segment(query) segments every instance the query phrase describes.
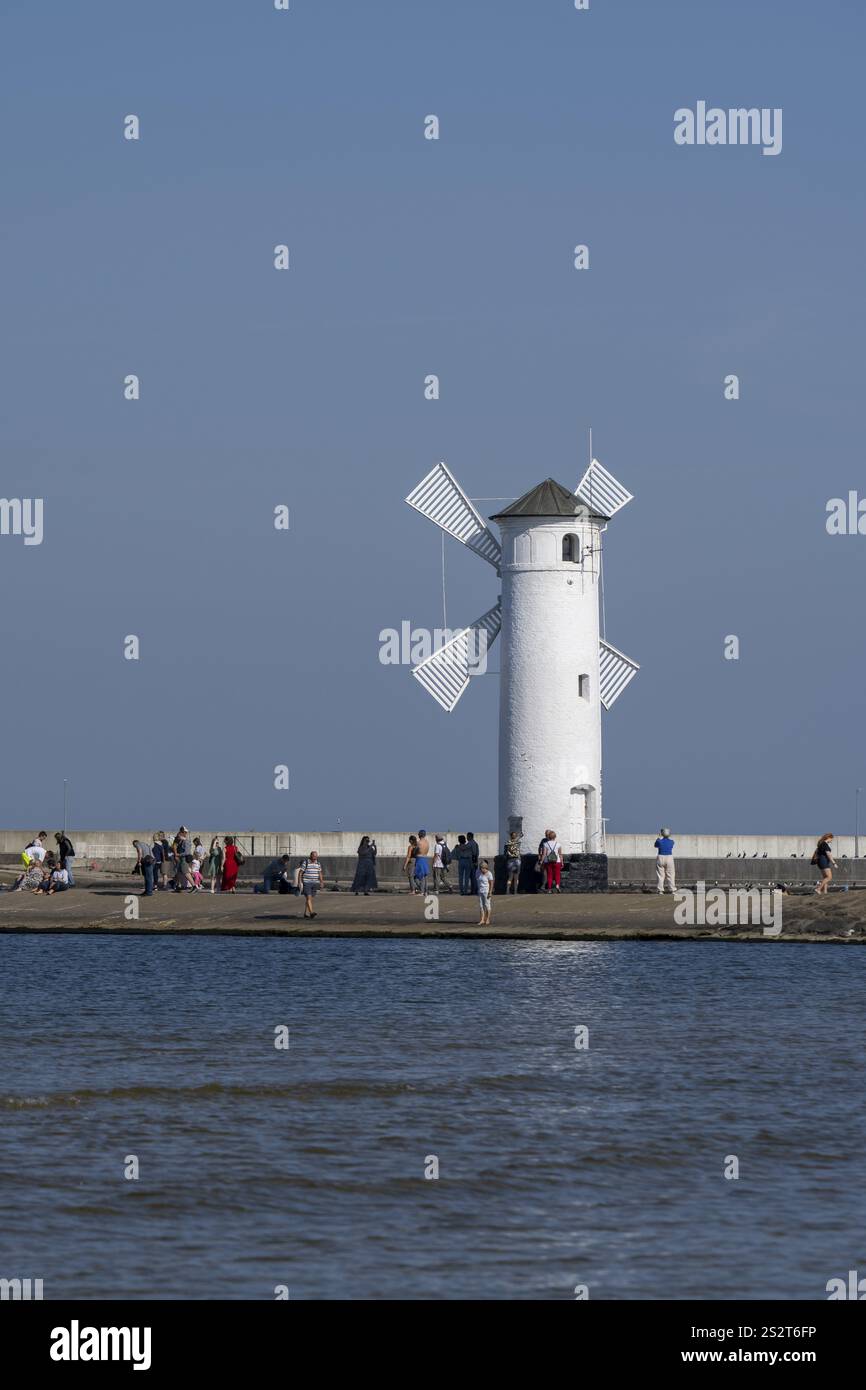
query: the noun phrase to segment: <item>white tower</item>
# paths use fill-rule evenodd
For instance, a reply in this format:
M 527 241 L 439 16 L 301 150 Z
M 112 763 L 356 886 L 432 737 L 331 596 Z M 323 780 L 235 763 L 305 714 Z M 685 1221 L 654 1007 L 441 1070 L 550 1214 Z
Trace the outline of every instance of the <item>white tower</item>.
M 405 500 L 491 563 L 502 577 L 502 595 L 497 605 L 414 668 L 413 674 L 446 710 L 452 711 L 469 682 L 479 643 L 492 644 L 502 627 L 499 739 L 499 833 L 504 840 L 513 829 L 522 834 L 524 852 L 534 853 L 546 829 L 555 829 L 566 853 L 601 852 L 604 847 L 601 789 L 601 708 L 608 709 L 640 668 L 599 636 L 599 592 L 602 535 L 609 520 L 632 496 L 594 459 L 574 494 L 550 478 L 493 517 L 502 535 L 501 548 L 445 465 L 439 463 Z

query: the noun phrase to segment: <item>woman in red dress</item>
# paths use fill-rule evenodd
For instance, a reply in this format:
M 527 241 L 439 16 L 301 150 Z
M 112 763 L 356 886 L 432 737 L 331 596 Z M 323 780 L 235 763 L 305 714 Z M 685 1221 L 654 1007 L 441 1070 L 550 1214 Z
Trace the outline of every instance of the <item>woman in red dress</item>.
M 234 836 L 225 836 L 225 855 L 221 881 L 222 892 L 234 893 L 240 864 L 243 863 L 243 857 L 236 848 Z

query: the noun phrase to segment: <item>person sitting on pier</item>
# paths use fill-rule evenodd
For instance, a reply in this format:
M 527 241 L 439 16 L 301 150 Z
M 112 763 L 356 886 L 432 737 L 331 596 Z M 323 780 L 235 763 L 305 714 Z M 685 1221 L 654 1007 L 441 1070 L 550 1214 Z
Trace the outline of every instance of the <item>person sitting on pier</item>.
M 49 887 L 52 873 L 58 865 L 53 852 L 48 852 L 43 860 L 39 865 L 41 873 L 41 880 L 35 890 L 38 893 L 46 893 Z
M 10 887 L 9 891 L 23 891 L 28 890 L 36 892 L 41 888 L 43 877 L 42 863 L 34 859 L 25 868 L 14 884 Z
M 61 864 L 57 863 L 52 869 L 49 876 L 42 884 L 41 891 L 47 895 L 52 895 L 57 892 L 65 891 L 69 887 L 68 876 L 68 872 Z

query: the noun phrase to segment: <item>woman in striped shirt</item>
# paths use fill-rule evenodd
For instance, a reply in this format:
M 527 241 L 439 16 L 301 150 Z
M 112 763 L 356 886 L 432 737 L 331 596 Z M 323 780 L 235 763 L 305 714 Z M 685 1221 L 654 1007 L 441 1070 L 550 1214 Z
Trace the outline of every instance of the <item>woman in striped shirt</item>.
M 303 863 L 299 871 L 300 885 L 305 898 L 305 910 L 303 916 L 313 918 L 318 915 L 313 909 L 315 895 L 324 885 L 324 878 L 323 869 L 318 857 L 318 851 L 311 851 L 309 856 Z

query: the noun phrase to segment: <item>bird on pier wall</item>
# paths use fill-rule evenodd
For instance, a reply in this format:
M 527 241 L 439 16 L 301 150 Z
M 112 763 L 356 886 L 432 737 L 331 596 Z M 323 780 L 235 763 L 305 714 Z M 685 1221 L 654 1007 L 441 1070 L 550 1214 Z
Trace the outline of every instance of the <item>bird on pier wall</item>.
M 533 847 L 553 826 L 566 851 L 603 849 L 601 802 L 601 709 L 609 710 L 637 673 L 638 664 L 609 643 L 599 622 L 603 534 L 611 518 L 633 497 L 594 457 L 574 493 L 549 477 L 490 519 L 499 526 L 500 543 L 445 464 L 439 462 L 406 498 L 408 504 L 490 564 L 501 580 L 501 593 L 492 607 L 413 668 L 413 675 L 445 711 L 452 713 L 474 674 L 485 674 L 487 654 L 501 632 L 499 799 L 500 834 L 522 833 L 525 845 Z

